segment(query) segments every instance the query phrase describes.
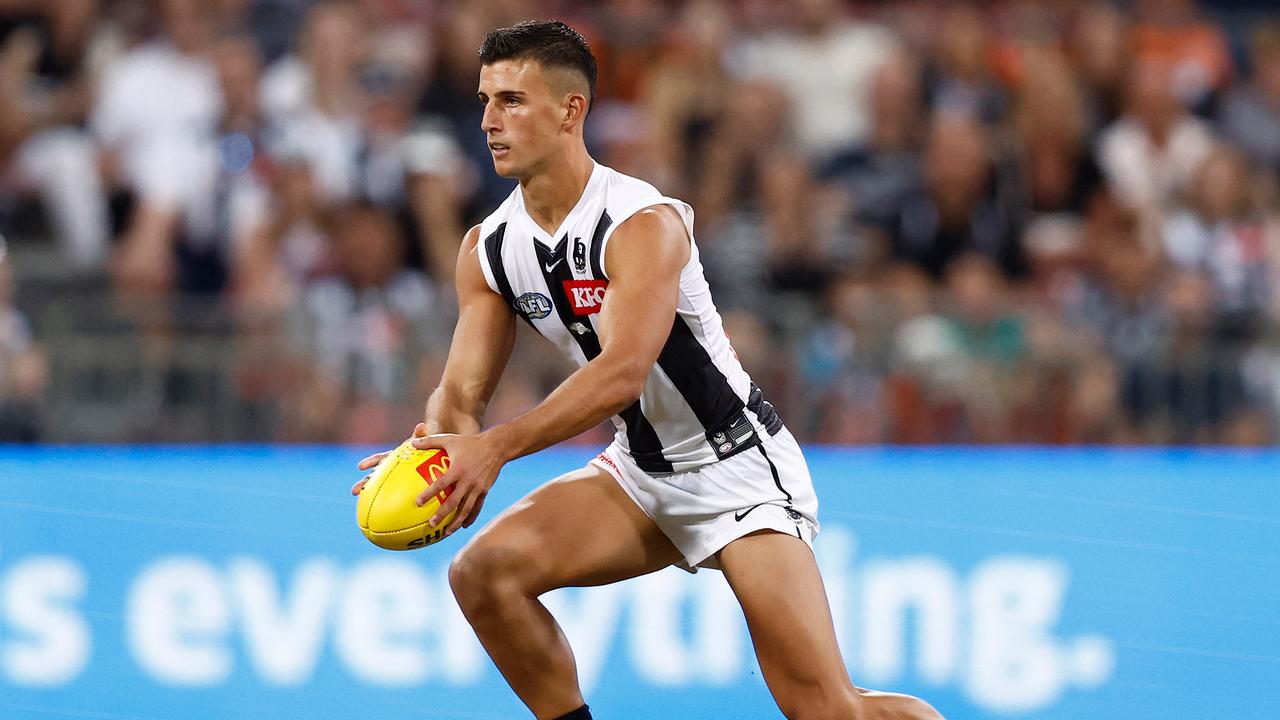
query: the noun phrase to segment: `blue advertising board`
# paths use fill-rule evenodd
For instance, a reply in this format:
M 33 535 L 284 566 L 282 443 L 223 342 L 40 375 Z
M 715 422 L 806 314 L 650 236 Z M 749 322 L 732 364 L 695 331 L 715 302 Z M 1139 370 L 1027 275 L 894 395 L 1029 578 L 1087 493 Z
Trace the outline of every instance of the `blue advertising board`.
M 1264 716 L 1280 705 L 1280 451 L 856 449 L 812 448 L 808 452 L 822 506 L 817 550 L 849 670 L 859 685 L 919 694 L 953 720 L 993 718 L 1205 720 Z M 125 720 L 252 718 L 529 718 L 489 662 L 451 599 L 445 575 L 449 559 L 474 528 L 426 550 L 395 554 L 370 546 L 356 529 L 350 487 L 363 448 L 239 447 L 182 448 L 0 448 L 0 718 L 80 717 Z M 759 674 L 740 612 L 719 573 L 667 570 L 611 587 L 560 590 L 545 598 L 574 646 L 584 691 L 598 718 L 686 717 L 751 719 L 780 717 Z M 583 449 L 547 451 L 508 466 L 488 500 L 482 522 L 541 482 L 585 462 Z

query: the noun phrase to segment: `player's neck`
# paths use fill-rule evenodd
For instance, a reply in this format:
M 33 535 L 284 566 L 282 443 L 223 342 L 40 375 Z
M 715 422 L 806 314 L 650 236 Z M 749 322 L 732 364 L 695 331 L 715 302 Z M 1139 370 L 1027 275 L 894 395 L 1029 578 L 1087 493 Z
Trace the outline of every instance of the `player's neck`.
M 583 194 L 594 169 L 594 162 L 584 149 L 579 152 L 574 152 L 551 160 L 547 167 L 527 178 L 521 180 L 521 190 L 526 211 L 532 220 L 549 233 L 554 233 L 566 217 L 574 208 Z

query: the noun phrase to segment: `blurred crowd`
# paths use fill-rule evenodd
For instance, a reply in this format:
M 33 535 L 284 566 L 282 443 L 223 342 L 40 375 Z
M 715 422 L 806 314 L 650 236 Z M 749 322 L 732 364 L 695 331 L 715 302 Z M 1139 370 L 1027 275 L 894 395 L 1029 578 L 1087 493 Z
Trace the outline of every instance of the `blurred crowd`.
M 826 443 L 1275 443 L 1280 409 L 1280 23 L 1259 11 L 1227 26 L 1194 0 L 1039 0 L 844 2 L 837 0 L 114 0 L 0 0 L 0 230 L 13 208 L 38 203 L 68 273 L 101 277 L 113 304 L 141 309 L 137 342 L 159 354 L 181 340 L 175 319 L 153 311 L 203 297 L 233 320 L 228 366 L 245 398 L 273 408 L 262 440 L 386 441 L 410 428 L 440 371 L 454 319 L 452 272 L 460 238 L 512 189 L 492 172 L 475 96 L 478 45 L 488 29 L 529 18 L 560 17 L 584 32 L 600 60 L 600 97 L 586 127 L 595 159 L 691 202 L 707 274 L 737 351 L 799 438 Z M 0 436 L 33 439 L 42 395 L 56 381 L 35 320 L 16 311 L 13 273 L 0 248 Z M 566 368 L 524 336 L 489 414 L 496 421 L 528 408 L 566 374 Z M 7 232 L 10 247 L 37 241 Z

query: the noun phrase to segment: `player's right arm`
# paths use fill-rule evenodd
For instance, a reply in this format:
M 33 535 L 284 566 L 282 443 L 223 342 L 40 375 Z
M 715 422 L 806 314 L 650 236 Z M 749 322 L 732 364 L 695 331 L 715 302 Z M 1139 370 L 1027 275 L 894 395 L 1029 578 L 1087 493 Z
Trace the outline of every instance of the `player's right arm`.
M 455 274 L 455 282 L 458 298 L 459 315 L 442 378 L 427 402 L 424 421 L 413 430 L 416 436 L 447 433 L 474 434 L 481 430 L 485 410 L 510 356 L 515 340 L 515 314 L 502 298 L 489 287 L 483 275 L 478 255 L 481 251 L 478 224 L 466 233 L 459 251 Z M 359 469 L 368 470 L 377 464 L 387 453 L 371 455 L 359 463 Z
M 467 232 L 459 252 L 455 276 L 458 296 L 459 316 L 440 384 L 428 399 L 425 415 L 425 431 L 429 434 L 451 433 L 474 434 L 481 430 L 485 410 L 509 359 L 515 340 L 515 314 L 499 294 L 489 287 L 483 275 L 478 254 L 483 251 L 479 242 L 480 225 Z

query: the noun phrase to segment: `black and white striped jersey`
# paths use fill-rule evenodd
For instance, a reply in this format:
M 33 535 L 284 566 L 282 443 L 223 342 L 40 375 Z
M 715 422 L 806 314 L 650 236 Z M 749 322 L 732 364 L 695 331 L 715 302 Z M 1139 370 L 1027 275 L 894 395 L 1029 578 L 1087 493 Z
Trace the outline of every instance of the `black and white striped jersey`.
M 777 434 L 783 423 L 741 366 L 725 334 L 705 279 L 693 233 L 693 210 L 686 202 L 664 196 L 650 184 L 596 164 L 581 198 L 552 236 L 528 217 L 519 187 L 481 224 L 479 258 L 487 283 L 522 318 L 581 367 L 601 353 L 595 322 L 609 283 L 604 251 L 614 230 L 639 210 L 656 205 L 671 205 L 682 218 L 691 241 L 691 256 L 681 273 L 679 300 L 671 331 L 638 401 L 613 418 L 617 442 L 644 471 L 657 474 L 684 471 L 723 459 L 760 443 L 762 433 Z

